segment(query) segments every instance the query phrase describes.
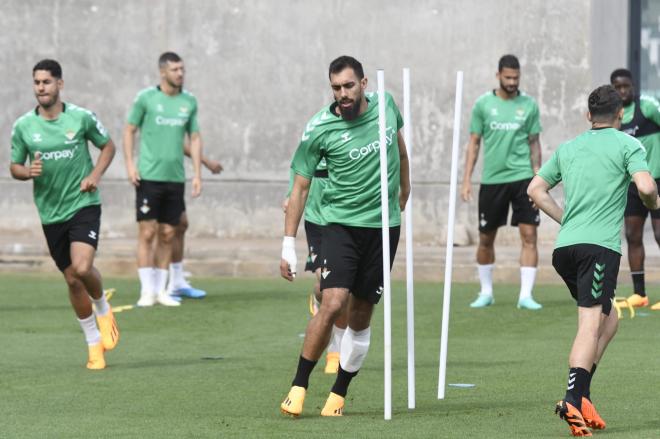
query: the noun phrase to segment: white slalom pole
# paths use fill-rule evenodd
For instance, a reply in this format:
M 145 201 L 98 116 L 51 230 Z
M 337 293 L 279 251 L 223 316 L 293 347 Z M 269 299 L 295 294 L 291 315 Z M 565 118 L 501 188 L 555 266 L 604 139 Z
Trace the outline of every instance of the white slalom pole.
M 381 197 L 382 235 L 383 275 L 383 290 L 382 297 L 384 304 L 384 420 L 392 420 L 392 398 L 391 321 L 391 293 L 390 268 L 389 215 L 388 182 L 387 151 L 386 126 L 384 70 L 377 70 L 378 91 L 379 129 L 380 173 Z
M 406 204 L 405 217 L 406 266 L 407 292 L 407 336 L 408 358 L 408 409 L 415 409 L 415 356 L 414 333 L 414 288 L 413 265 L 413 246 L 412 193 L 412 142 L 411 138 L 412 132 L 410 106 L 410 68 L 403 68 L 403 119 L 404 123 L 403 136 L 407 149 L 409 168 L 409 177 L 411 184 L 411 192 Z
M 448 335 L 450 302 L 451 296 L 451 286 L 453 259 L 454 225 L 455 221 L 456 198 L 458 163 L 458 155 L 461 121 L 461 111 L 463 84 L 463 72 L 458 70 L 457 75 L 454 117 L 451 171 L 450 182 L 450 191 L 448 211 L 447 239 L 443 303 L 442 326 L 440 352 L 439 381 L 438 388 L 438 399 L 444 399 L 446 383 L 446 370 Z

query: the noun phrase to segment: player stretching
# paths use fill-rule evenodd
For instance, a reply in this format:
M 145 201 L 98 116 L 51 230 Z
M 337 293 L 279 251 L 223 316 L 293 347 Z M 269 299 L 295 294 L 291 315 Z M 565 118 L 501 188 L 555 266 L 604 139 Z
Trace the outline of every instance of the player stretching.
M 395 255 L 399 237 L 400 213 L 409 195 L 408 161 L 405 145 L 399 131 L 403 123 L 399 111 L 390 95 L 386 94 L 387 145 L 379 146 L 378 98 L 376 94 L 365 94 L 367 83 L 361 64 L 353 57 L 343 56 L 334 60 L 329 66 L 329 78 L 335 102 L 319 111 L 307 125 L 291 165 L 295 176 L 285 221 L 285 232 L 280 269 L 282 277 L 292 281 L 296 271 L 295 238 L 312 177 L 321 159 L 325 158 L 328 169 L 328 182 L 322 196 L 321 213 L 327 224 L 322 231 L 322 268 L 321 289 L 323 298 L 319 311 L 309 322 L 291 390 L 280 406 L 282 413 L 295 416 L 301 414 L 310 374 L 328 343 L 332 327 L 344 307 L 348 305 L 348 326 L 341 342 L 339 368 L 334 386 L 321 412 L 321 416 L 339 416 L 343 415 L 344 401 L 350 381 L 359 371 L 367 354 L 370 341 L 370 321 L 374 307 L 379 301 L 383 290 L 379 147 L 387 147 L 390 225 L 391 264 Z
M 33 180 L 34 200 L 38 210 L 50 253 L 58 268 L 62 272 L 69 290 L 69 299 L 76 314 L 88 345 L 88 369 L 103 369 L 106 365 L 103 351 L 114 349 L 119 339 L 119 331 L 112 312 L 103 292 L 101 275 L 93 264 L 99 237 L 101 204 L 98 187 L 101 177 L 114 157 L 115 147 L 106 130 L 93 113 L 83 108 L 61 101 L 60 92 L 64 85 L 61 66 L 56 60 L 44 59 L 33 67 L 33 89 L 38 103 L 37 107 L 20 117 L 14 124 L 11 136 L 11 176 L 19 180 Z M 101 150 L 97 163 L 93 165 L 87 145 L 88 140 Z M 24 165 L 29 157 L 29 166 Z M 92 302 L 97 312 L 93 313 Z
M 656 184 L 648 170 L 645 150 L 639 141 L 618 130 L 623 116 L 622 101 L 613 86 L 606 85 L 593 90 L 588 99 L 589 117 L 592 129 L 561 145 L 529 184 L 528 193 L 537 206 L 561 225 L 553 254 L 553 265 L 566 284 L 578 307 L 578 329 L 569 357 L 568 385 L 564 399 L 557 403 L 556 413 L 567 422 L 573 436 L 592 436 L 590 429 L 605 429 L 605 423 L 596 411 L 591 401 L 590 384 L 599 362 L 608 344 L 616 333 L 618 322 L 616 313 L 611 312 L 616 287 L 621 251 L 620 234 L 626 203 L 626 196 L 631 175 L 645 207 L 653 211 L 659 206 Z M 565 209 L 560 208 L 548 191 L 562 181 L 565 197 Z

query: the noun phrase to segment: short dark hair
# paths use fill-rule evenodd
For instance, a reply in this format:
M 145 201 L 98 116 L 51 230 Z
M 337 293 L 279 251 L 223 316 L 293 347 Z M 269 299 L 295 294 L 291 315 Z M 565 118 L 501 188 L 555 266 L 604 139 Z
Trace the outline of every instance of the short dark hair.
M 337 58 L 330 63 L 329 70 L 329 77 L 333 74 L 339 73 L 347 68 L 351 68 L 359 79 L 364 79 L 364 73 L 362 65 L 359 61 L 352 57 L 343 55 Z
M 160 55 L 158 62 L 159 68 L 161 68 L 165 66 L 168 62 L 172 62 L 174 63 L 181 62 L 182 60 L 180 56 L 174 52 L 164 52 L 164 53 Z
M 508 68 L 518 70 L 520 69 L 520 66 L 518 58 L 515 55 L 509 54 L 503 56 L 499 59 L 498 66 L 498 71 L 501 72 L 504 68 Z
M 633 78 L 632 73 L 630 70 L 623 68 L 618 68 L 611 73 L 610 78 L 610 83 L 613 83 L 616 78 L 620 77 L 624 77 L 628 78 L 632 81 Z
M 60 64 L 56 60 L 50 59 L 43 59 L 36 64 L 33 68 L 33 76 L 36 71 L 40 70 L 47 71 L 55 78 L 60 79 L 62 78 L 62 69 Z
M 592 122 L 607 122 L 613 120 L 623 106 L 622 100 L 615 88 L 613 86 L 608 84 L 609 85 L 602 85 L 591 92 L 588 99 L 588 108 L 592 118 Z

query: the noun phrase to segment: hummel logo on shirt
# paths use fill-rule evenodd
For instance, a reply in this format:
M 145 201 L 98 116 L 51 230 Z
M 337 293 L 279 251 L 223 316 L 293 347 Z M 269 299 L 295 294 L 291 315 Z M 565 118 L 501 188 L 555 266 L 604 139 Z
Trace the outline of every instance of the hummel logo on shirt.
M 92 239 L 96 240 L 97 239 L 97 235 L 95 231 L 91 230 L 93 231 L 90 231 L 88 236 Z

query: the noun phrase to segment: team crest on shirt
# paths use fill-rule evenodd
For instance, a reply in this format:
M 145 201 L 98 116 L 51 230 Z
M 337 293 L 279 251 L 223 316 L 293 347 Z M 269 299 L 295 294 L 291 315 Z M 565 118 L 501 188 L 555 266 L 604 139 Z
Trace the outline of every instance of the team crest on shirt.
M 490 112 L 491 116 L 497 116 L 498 114 L 497 108 L 491 108 Z
M 33 133 L 32 136 L 32 141 L 35 142 L 41 142 L 43 140 L 41 134 L 39 133 Z
M 72 130 L 70 129 L 65 132 L 65 136 L 68 140 L 72 140 L 75 136 L 76 133 Z
M 157 112 L 164 112 L 164 108 L 162 104 L 157 104 L 156 109 Z

